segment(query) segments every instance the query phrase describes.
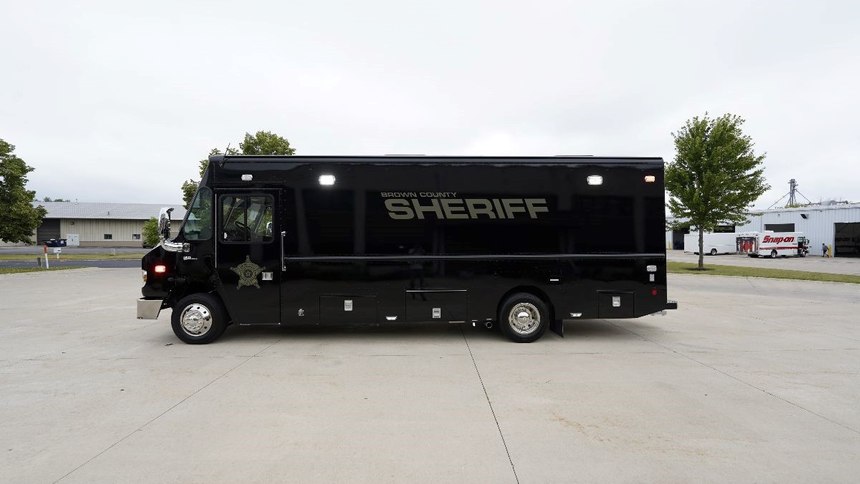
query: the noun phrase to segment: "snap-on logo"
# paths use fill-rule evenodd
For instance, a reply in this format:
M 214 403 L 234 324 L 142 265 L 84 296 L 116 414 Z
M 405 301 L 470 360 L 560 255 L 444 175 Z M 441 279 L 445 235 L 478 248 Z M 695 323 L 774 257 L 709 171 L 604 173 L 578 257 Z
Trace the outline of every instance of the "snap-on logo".
M 773 237 L 766 235 L 762 242 L 765 243 L 771 243 L 778 244 L 784 242 L 789 243 L 794 241 L 795 237 Z

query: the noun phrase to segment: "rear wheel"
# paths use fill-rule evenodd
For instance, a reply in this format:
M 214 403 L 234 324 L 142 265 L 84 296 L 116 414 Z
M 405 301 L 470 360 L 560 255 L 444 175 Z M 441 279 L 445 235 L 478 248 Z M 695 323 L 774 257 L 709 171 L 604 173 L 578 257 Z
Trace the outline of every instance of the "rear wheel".
M 187 296 L 179 301 L 174 307 L 171 319 L 172 328 L 177 337 L 184 342 L 190 344 L 206 344 L 214 341 L 222 335 L 227 325 L 226 314 L 220 302 L 213 295 L 202 293 Z
M 515 342 L 526 343 L 536 341 L 544 334 L 549 324 L 550 314 L 548 307 L 540 298 L 528 293 L 518 293 L 507 298 L 501 307 L 498 320 L 502 330 L 509 339 Z

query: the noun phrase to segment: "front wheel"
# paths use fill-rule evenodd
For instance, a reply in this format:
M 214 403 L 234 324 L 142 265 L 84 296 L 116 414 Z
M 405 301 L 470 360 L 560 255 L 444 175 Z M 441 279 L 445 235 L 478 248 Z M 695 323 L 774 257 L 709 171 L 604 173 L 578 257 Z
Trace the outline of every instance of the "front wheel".
M 772 258 L 776 258 L 778 255 L 778 253 L 775 249 L 771 251 L 770 256 Z
M 711 257 L 712 256 L 716 256 L 718 252 L 716 248 L 712 248 L 710 252 Z
M 206 344 L 214 341 L 221 336 L 226 328 L 226 314 L 220 302 L 213 295 L 202 293 L 187 296 L 181 300 L 174 306 L 171 319 L 172 328 L 177 337 L 184 342 L 190 344 Z
M 527 343 L 535 341 L 544 334 L 549 324 L 550 315 L 548 307 L 542 300 L 531 294 L 525 293 L 518 293 L 511 296 L 502 304 L 498 320 L 503 331 L 510 340 L 520 343 Z

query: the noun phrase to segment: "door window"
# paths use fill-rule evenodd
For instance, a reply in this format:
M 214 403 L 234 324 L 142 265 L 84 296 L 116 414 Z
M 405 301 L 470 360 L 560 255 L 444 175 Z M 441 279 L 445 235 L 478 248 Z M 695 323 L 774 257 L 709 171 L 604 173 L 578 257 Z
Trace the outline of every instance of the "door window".
M 232 243 L 265 243 L 273 241 L 273 198 L 268 195 L 223 195 L 220 200 L 221 237 L 223 242 Z

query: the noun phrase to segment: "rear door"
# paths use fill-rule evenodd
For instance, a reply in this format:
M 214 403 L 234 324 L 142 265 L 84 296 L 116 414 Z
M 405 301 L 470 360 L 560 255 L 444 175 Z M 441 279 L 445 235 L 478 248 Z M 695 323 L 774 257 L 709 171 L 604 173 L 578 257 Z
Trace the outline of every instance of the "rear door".
M 281 279 L 279 210 L 281 194 L 276 190 L 219 190 L 216 194 L 216 215 L 217 225 L 216 259 L 219 293 L 233 321 L 240 324 L 276 324 L 280 322 L 280 286 Z

